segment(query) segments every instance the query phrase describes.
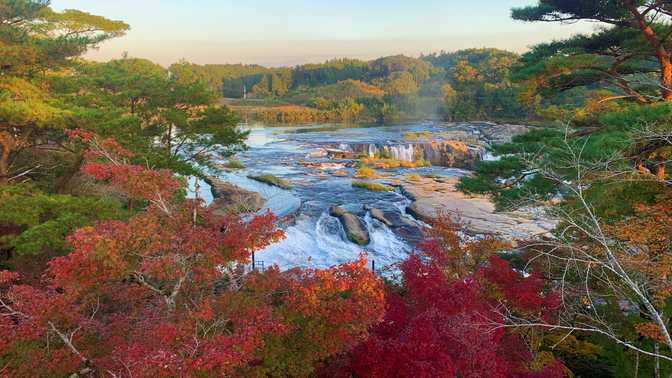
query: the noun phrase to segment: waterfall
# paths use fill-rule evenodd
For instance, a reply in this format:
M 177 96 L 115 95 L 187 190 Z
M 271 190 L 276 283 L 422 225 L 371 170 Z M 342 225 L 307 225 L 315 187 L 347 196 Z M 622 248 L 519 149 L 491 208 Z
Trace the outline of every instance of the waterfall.
M 404 160 L 413 161 L 414 150 L 414 146 L 411 144 L 404 145 L 390 145 L 389 147 L 392 158 L 399 160 Z
M 486 153 L 486 151 L 484 147 L 479 147 L 467 146 L 468 150 L 470 151 L 474 151 L 478 154 L 478 158 L 482 160 L 485 160 L 484 157 Z
M 372 143 L 371 142 L 368 146 L 368 155 L 373 158 L 378 150 L 378 149 L 376 145 Z

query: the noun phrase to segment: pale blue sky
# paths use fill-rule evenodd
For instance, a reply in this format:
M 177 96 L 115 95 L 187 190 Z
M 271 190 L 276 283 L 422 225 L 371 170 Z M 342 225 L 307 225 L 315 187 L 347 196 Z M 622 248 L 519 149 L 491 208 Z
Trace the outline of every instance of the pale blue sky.
M 368 60 L 402 53 L 409 56 L 474 47 L 495 47 L 521 53 L 527 50 L 527 46 L 592 30 L 593 24 L 562 25 L 518 22 L 509 18 L 510 8 L 535 4 L 536 0 L 481 0 L 477 1 L 451 0 L 339 0 L 189 0 L 52 0 L 51 6 L 56 10 L 76 9 L 129 23 L 132 28 L 125 37 L 104 43 L 98 51 L 87 54 L 87 59 L 108 60 L 127 52 L 134 57 L 146 58 L 163 65 L 168 65 L 182 58 L 197 64 L 220 63 L 276 63 L 300 59 L 312 62 L 321 62 L 334 57 L 347 57 Z

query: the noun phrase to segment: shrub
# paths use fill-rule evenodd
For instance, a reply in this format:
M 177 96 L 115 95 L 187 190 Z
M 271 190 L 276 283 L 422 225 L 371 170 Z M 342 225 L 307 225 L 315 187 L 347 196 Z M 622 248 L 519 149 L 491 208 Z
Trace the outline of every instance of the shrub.
M 253 175 L 246 176 L 251 179 L 282 188 L 283 189 L 291 189 L 293 186 L 288 185 L 284 180 L 272 174 L 264 173 L 265 174 Z
M 357 187 L 372 190 L 388 191 L 392 191 L 393 189 L 392 187 L 386 186 L 381 184 L 369 182 L 353 182 L 352 185 L 353 187 Z
M 243 169 L 247 167 L 237 159 L 233 159 L 224 163 L 223 165 L 228 168 L 239 169 Z
M 404 175 L 406 180 L 417 180 L 421 179 L 421 176 L 419 174 L 415 173 L 411 174 L 408 174 Z
M 372 168 L 365 165 L 362 165 L 362 167 L 355 171 L 357 175 L 366 176 L 372 176 L 376 174 L 376 171 Z
M 383 159 L 384 163 L 388 164 L 390 168 L 397 168 L 400 166 L 400 162 L 395 159 L 391 159 Z

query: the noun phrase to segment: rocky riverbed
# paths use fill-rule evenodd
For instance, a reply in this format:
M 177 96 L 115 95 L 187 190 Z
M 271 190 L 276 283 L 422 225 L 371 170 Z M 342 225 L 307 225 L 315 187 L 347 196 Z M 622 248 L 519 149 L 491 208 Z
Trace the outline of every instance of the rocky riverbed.
M 545 216 L 543 208 L 539 208 L 510 213 L 496 213 L 494 203 L 487 198 L 483 197 L 466 195 L 456 190 L 454 186 L 456 179 L 448 179 L 441 182 L 426 179 L 403 184 L 403 192 L 414 201 L 406 208 L 406 212 L 417 219 L 422 220 L 448 214 L 474 232 L 484 234 L 495 235 L 510 241 L 539 236 L 549 236 L 549 232 L 558 222 Z
M 455 182 L 461 176 L 468 175 L 477 160 L 485 157 L 485 148 L 492 140 L 507 141 L 514 135 L 529 130 L 528 126 L 498 125 L 487 123 L 459 124 L 422 123 L 396 125 L 321 125 L 277 126 L 253 125 L 248 142 L 252 149 L 237 157 L 247 168 L 230 170 L 218 179 L 239 185 L 232 188 L 215 181 L 215 206 L 225 209 L 253 210 L 261 206 L 290 219 L 279 224 L 288 237 L 258 253 L 257 259 L 283 266 L 326 267 L 356 258 L 364 250 L 378 266 L 389 265 L 406 257 L 421 237 L 422 220 L 449 213 L 476 233 L 495 235 L 508 240 L 522 239 L 547 234 L 554 224 L 539 211 L 519 213 L 495 213 L 493 204 L 486 198 L 465 196 L 455 190 Z M 277 176 L 293 187 L 289 190 L 268 186 L 247 177 L 267 173 Z M 222 202 L 231 192 L 246 202 L 242 207 Z M 407 140 L 402 136 L 430 132 L 429 138 Z M 360 188 L 365 184 L 382 185 L 385 191 Z M 260 205 L 259 197 L 245 191 L 260 193 L 267 202 Z M 369 173 L 360 171 L 361 164 L 369 165 Z M 423 160 L 431 165 L 412 163 Z

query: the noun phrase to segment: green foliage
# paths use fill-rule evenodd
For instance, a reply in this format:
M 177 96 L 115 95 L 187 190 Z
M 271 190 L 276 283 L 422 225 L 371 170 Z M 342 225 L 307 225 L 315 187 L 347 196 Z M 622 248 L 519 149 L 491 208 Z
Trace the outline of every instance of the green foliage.
M 368 166 L 362 164 L 360 168 L 356 170 L 356 174 L 362 176 L 372 176 L 376 174 L 376 171 L 372 168 Z
M 402 54 L 394 56 L 390 56 L 377 59 L 371 62 L 369 71 L 365 75 L 366 80 L 374 82 L 378 79 L 388 80 L 390 76 L 392 81 L 402 78 L 405 83 L 408 77 L 405 73 L 410 74 L 410 80 L 414 83 L 416 88 L 429 79 L 433 74 L 437 74 L 439 71 L 429 63 L 420 59 L 405 56 Z M 410 85 L 409 83 L 402 86 Z
M 289 106 L 278 107 L 259 110 L 255 113 L 255 117 L 259 120 L 269 122 L 300 122 L 323 121 L 327 119 L 327 112 L 307 107 Z
M 230 160 L 225 162 L 223 165 L 228 168 L 237 169 L 243 169 L 247 167 L 243 164 L 243 163 L 236 159 L 232 159 Z
M 247 177 L 251 179 L 271 185 L 279 187 L 283 189 L 290 189 L 293 187 L 286 183 L 283 179 L 269 173 L 264 173 L 257 175 L 248 175 Z
M 451 120 L 471 120 L 480 118 L 491 119 L 526 119 L 532 114 L 529 105 L 517 103 L 516 98 L 522 90 L 521 86 L 512 84 L 509 78 L 510 69 L 518 63 L 519 55 L 510 52 L 494 49 L 469 49 L 451 53 L 433 54 L 422 58 L 442 67 L 447 71 L 446 81 L 440 91 L 446 117 Z
M 367 101 L 377 102 L 374 99 L 381 97 L 386 93 L 377 87 L 357 80 L 344 80 L 336 83 L 324 86 L 312 87 L 296 90 L 281 97 L 286 101 L 296 104 L 305 104 L 310 102 L 314 99 L 321 97 L 328 101 L 342 101 L 348 98 L 371 98 Z M 327 109 L 331 107 L 324 102 L 324 108 Z
M 390 187 L 380 184 L 371 182 L 367 182 L 355 181 L 357 182 L 352 182 L 352 187 L 356 187 L 361 188 L 372 190 L 389 191 L 393 191 L 394 189 Z
M 23 149 L 18 147 L 30 147 L 47 138 L 49 133 L 73 124 L 79 111 L 65 101 L 58 92 L 60 80 L 71 74 L 70 70 L 78 65 L 79 60 L 75 58 L 105 41 L 123 35 L 130 28 L 127 24 L 75 10 L 68 10 L 58 13 L 48 7 L 49 1 L 10 0 L 0 5 L 0 121 L 0 141 L 2 149 L 10 152 L 0 154 L 0 184 L 5 185 L 10 177 L 20 174 L 31 168 L 18 164 L 9 165 L 9 160 L 16 161 Z M 64 77 L 54 79 L 58 74 Z
M 400 71 L 398 72 L 393 72 L 387 76 L 384 83 L 382 88 L 389 94 L 394 96 L 395 95 L 408 94 L 413 93 L 418 91 L 418 88 L 414 81 L 411 73 L 404 71 Z
M 598 28 L 591 36 L 579 35 L 566 39 L 538 45 L 523 57 L 524 66 L 516 76 L 529 85 L 525 97 L 530 97 L 537 93 L 544 93 L 548 96 L 574 87 L 595 84 L 601 88 L 613 92 L 612 99 L 622 98 L 643 103 L 657 102 L 657 98 L 672 100 L 672 66 L 669 61 L 670 54 L 666 39 L 672 29 L 668 2 L 640 1 L 634 3 L 614 0 L 599 2 L 587 0 L 564 1 L 556 0 L 542 0 L 537 5 L 512 9 L 512 18 L 527 21 L 550 21 L 559 22 L 585 20 L 601 22 L 605 26 Z M 659 15 L 651 18 L 652 13 Z
M 215 159 L 225 159 L 247 148 L 244 142 L 248 133 L 237 130 L 238 115 L 225 106 L 212 106 L 217 99 L 217 93 L 210 90 L 207 84 L 198 81 L 189 63 L 182 61 L 172 65 L 168 70 L 147 60 L 125 57 L 105 63 L 92 63 L 82 68 L 82 75 L 78 79 L 81 87 L 73 96 L 77 104 L 97 112 L 95 118 L 89 119 L 84 126 L 95 131 L 103 137 L 111 137 L 120 142 L 122 146 L 136 154 L 136 162 L 149 161 L 152 166 L 159 168 L 168 168 L 185 175 L 199 175 L 208 170 L 217 171 L 214 163 Z
M 65 238 L 75 229 L 87 226 L 92 226 L 96 220 L 117 219 L 122 219 L 128 216 L 128 212 L 122 211 L 120 202 L 75 197 L 68 195 L 47 194 L 27 184 L 0 186 L 0 219 L 17 227 L 19 233 L 0 236 L 0 243 L 6 248 L 13 248 L 19 254 L 39 254 L 47 247 L 62 255 L 69 250 Z

